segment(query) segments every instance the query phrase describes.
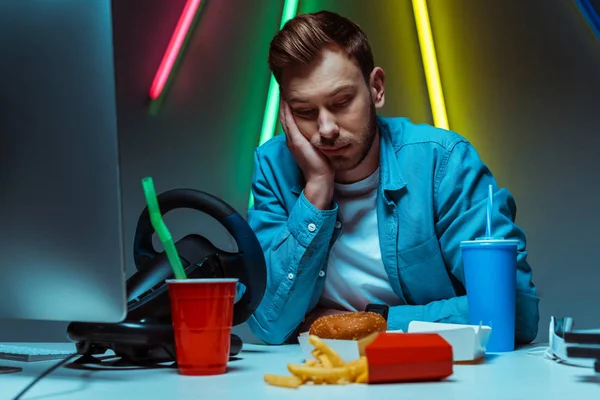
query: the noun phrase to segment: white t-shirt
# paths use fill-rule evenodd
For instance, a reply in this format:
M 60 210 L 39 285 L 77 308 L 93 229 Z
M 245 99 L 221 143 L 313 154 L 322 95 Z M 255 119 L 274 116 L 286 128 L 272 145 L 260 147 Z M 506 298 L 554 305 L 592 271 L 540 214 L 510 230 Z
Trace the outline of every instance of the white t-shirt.
M 320 301 L 320 305 L 327 308 L 342 309 L 353 311 L 363 311 L 369 303 L 387 304 L 391 306 L 401 304 L 398 296 L 393 292 L 381 258 L 376 207 L 379 182 L 379 168 L 373 174 L 361 181 L 350 184 L 335 184 L 335 196 L 343 223 L 343 230 L 331 249 L 328 263 L 326 280 Z

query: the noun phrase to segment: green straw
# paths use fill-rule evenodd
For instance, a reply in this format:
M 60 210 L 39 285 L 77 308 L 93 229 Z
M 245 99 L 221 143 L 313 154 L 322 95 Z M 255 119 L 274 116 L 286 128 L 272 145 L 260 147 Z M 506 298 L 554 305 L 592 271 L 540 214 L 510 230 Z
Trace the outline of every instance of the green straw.
M 170 233 L 162 218 L 160 211 L 153 181 L 151 177 L 142 178 L 142 184 L 149 212 L 151 223 L 163 245 L 172 268 L 176 279 L 185 279 L 187 278 L 176 248 L 174 244 Z

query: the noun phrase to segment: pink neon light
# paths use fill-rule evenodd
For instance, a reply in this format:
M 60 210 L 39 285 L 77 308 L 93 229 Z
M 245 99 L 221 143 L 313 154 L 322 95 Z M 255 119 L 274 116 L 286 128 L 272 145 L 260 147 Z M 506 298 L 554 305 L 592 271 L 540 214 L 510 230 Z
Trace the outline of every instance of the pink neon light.
M 151 99 L 156 100 L 160 95 L 163 90 L 187 34 L 190 28 L 192 22 L 202 0 L 188 0 L 183 10 L 163 58 L 152 83 L 149 94 Z

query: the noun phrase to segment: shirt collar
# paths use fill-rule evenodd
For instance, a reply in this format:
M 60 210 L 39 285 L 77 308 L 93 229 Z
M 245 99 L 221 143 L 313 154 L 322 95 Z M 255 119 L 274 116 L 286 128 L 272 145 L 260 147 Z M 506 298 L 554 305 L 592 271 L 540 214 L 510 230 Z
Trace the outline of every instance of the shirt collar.
M 380 136 L 380 151 L 381 185 L 382 190 L 389 202 L 392 200 L 391 196 L 405 187 L 406 183 L 400 170 L 400 166 L 397 158 L 396 151 L 387 122 L 382 118 L 378 116 L 378 124 Z

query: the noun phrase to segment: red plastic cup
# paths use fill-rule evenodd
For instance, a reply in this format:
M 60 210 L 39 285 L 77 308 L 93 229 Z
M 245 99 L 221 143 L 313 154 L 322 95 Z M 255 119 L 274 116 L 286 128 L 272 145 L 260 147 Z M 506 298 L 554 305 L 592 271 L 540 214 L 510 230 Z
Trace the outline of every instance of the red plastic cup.
M 213 375 L 222 374 L 226 372 L 230 349 L 230 337 L 233 319 L 234 301 L 238 279 L 181 279 L 167 280 L 171 306 L 178 370 L 181 375 Z

